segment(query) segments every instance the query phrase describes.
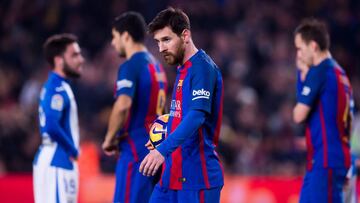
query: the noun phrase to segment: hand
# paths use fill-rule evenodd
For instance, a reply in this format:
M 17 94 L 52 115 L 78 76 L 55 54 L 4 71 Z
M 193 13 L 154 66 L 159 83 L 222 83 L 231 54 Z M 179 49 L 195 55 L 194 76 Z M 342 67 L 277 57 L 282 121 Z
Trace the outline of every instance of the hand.
M 165 159 L 160 153 L 160 152 L 155 149 L 154 150 L 150 150 L 149 154 L 147 155 L 141 163 L 139 170 L 140 174 L 141 173 L 145 176 L 154 176 L 159 168 L 165 160 Z
M 102 148 L 105 154 L 109 156 L 116 155 L 118 155 L 119 152 L 118 147 L 118 141 L 116 140 L 106 139 L 106 137 L 102 145 Z
M 296 60 L 296 65 L 297 67 L 301 72 L 306 71 L 309 69 L 309 66 L 302 60 L 298 58 Z
M 75 162 L 79 159 L 76 157 L 70 156 L 70 158 L 69 158 L 71 162 Z
M 150 143 L 150 139 L 145 145 L 145 146 L 148 150 L 152 150 L 155 149 L 155 148 L 151 142 Z
M 306 77 L 306 75 L 310 67 L 304 62 L 301 60 L 297 58 L 296 61 L 296 65 L 301 74 L 300 79 L 301 77 L 301 81 L 304 81 Z

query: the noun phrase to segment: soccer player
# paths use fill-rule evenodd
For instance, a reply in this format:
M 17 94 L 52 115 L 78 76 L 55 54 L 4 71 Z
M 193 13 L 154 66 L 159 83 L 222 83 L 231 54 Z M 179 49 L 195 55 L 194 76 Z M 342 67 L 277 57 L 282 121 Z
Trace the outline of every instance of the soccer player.
M 84 61 L 76 36 L 69 34 L 60 34 L 49 37 L 44 45 L 44 52 L 47 62 L 51 65 L 52 69 L 45 84 L 42 89 L 40 94 L 39 113 L 40 133 L 42 138 L 42 142 L 34 159 L 33 166 L 33 175 L 34 195 L 36 203 L 77 202 L 78 190 L 78 171 L 77 160 L 79 153 L 79 131 L 77 109 L 75 98 L 69 83 L 69 79 L 80 77 Z
M 112 155 L 118 153 L 118 147 L 121 153 L 117 163 L 116 174 L 116 185 L 115 189 L 114 202 L 135 203 L 148 202 L 149 198 L 156 183 L 156 178 L 144 176 L 138 172 L 140 163 L 148 152 L 148 149 L 144 146 L 149 139 L 148 129 L 157 116 L 163 114 L 166 97 L 166 91 L 167 85 L 166 76 L 160 64 L 147 50 L 144 44 L 144 40 L 146 35 L 146 25 L 144 19 L 139 13 L 133 12 L 127 12 L 115 18 L 112 30 L 112 44 L 118 53 L 120 57 L 125 57 L 126 61 L 120 66 L 116 83 L 116 99 L 111 114 L 105 139 L 102 145 L 104 152 L 108 155 Z
M 148 176 L 153 176 L 163 163 L 162 177 L 156 186 L 150 200 L 151 203 L 167 202 L 219 202 L 221 189 L 224 183 L 222 167 L 214 147 L 218 145 L 219 132 L 222 120 L 223 86 L 221 72 L 209 56 L 202 50 L 196 48 L 192 40 L 189 18 L 184 12 L 178 9 L 168 8 L 159 13 L 148 26 L 149 30 L 158 44 L 159 50 L 168 64 L 177 66 L 177 75 L 172 95 L 169 120 L 167 128 L 169 136 L 157 148 L 150 151 L 141 164 L 140 172 Z
M 300 197 L 300 203 L 311 202 L 344 202 L 343 189 L 347 185 L 347 180 L 346 176 L 351 164 L 349 138 L 351 130 L 352 114 L 351 110 L 353 105 L 351 85 L 344 71 L 336 61 L 332 57 L 329 51 L 330 42 L 328 33 L 324 24 L 316 19 L 306 19 L 295 29 L 295 46 L 297 50 L 297 64 L 303 64 L 303 68 L 299 68 L 301 77 L 298 78 L 297 103 L 293 111 L 293 118 L 296 123 L 300 123 L 305 122 L 306 126 L 305 130 L 307 146 L 307 168 Z

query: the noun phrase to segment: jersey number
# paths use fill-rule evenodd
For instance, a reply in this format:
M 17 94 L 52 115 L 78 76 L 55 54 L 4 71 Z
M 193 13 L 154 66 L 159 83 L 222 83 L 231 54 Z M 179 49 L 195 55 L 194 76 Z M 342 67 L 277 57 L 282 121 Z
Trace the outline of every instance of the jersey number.
M 38 109 L 39 113 L 39 118 L 40 126 L 43 127 L 45 126 L 46 122 L 46 116 L 45 115 L 42 107 L 39 107 L 39 111 Z
M 64 179 L 65 191 L 68 194 L 75 194 L 76 192 L 76 187 L 75 180 L 73 179 L 69 179 L 68 181 L 65 177 Z
M 166 99 L 166 95 L 164 89 L 160 89 L 158 93 L 157 103 L 156 108 L 156 114 L 158 115 L 162 115 L 164 112 L 165 105 Z

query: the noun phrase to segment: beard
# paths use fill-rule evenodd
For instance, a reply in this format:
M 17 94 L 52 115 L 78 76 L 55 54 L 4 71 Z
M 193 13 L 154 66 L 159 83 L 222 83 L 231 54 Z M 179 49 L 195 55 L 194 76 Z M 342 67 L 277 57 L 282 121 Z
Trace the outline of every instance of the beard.
M 163 52 L 163 56 L 166 63 L 170 65 L 182 65 L 184 57 L 185 52 L 185 48 L 182 41 L 181 42 L 178 46 L 175 52 L 176 53 L 167 52 Z
M 125 49 L 121 47 L 118 53 L 118 56 L 122 58 L 126 58 L 126 54 Z
M 75 68 L 71 68 L 71 66 L 67 63 L 65 59 L 64 60 L 64 67 L 63 69 L 66 76 L 70 78 L 74 78 L 75 79 L 80 77 L 82 75 L 77 71 L 73 69 Z

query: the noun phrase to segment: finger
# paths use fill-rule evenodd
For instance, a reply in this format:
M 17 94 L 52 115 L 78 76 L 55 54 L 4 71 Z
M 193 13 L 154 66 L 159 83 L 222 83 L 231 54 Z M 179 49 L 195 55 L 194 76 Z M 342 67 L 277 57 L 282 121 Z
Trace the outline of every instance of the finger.
M 147 162 L 147 160 L 148 156 L 146 156 L 141 163 L 139 168 L 139 172 L 142 173 L 143 173 L 144 167 Z
M 155 175 L 161 165 L 160 163 L 157 163 L 154 168 L 152 175 L 152 176 L 156 176 Z
M 149 150 L 153 150 L 154 148 L 153 144 L 150 142 L 150 139 L 145 145 L 145 147 Z
M 152 168 L 151 170 L 151 168 L 154 163 L 154 160 L 152 159 L 148 159 L 147 163 L 144 167 L 144 172 L 142 173 L 146 176 L 150 176 Z
M 102 145 L 102 149 L 105 151 L 107 147 L 108 147 L 106 143 L 104 142 Z
M 111 156 L 115 153 L 111 150 L 107 150 L 103 152 L 108 156 Z
M 148 162 L 144 165 L 143 174 L 145 176 L 147 176 L 150 164 L 151 164 L 151 161 L 149 160 L 146 161 Z
M 154 163 L 153 161 L 149 167 L 148 171 L 147 176 L 152 176 L 153 172 L 154 171 L 156 166 L 156 162 L 154 160 Z

